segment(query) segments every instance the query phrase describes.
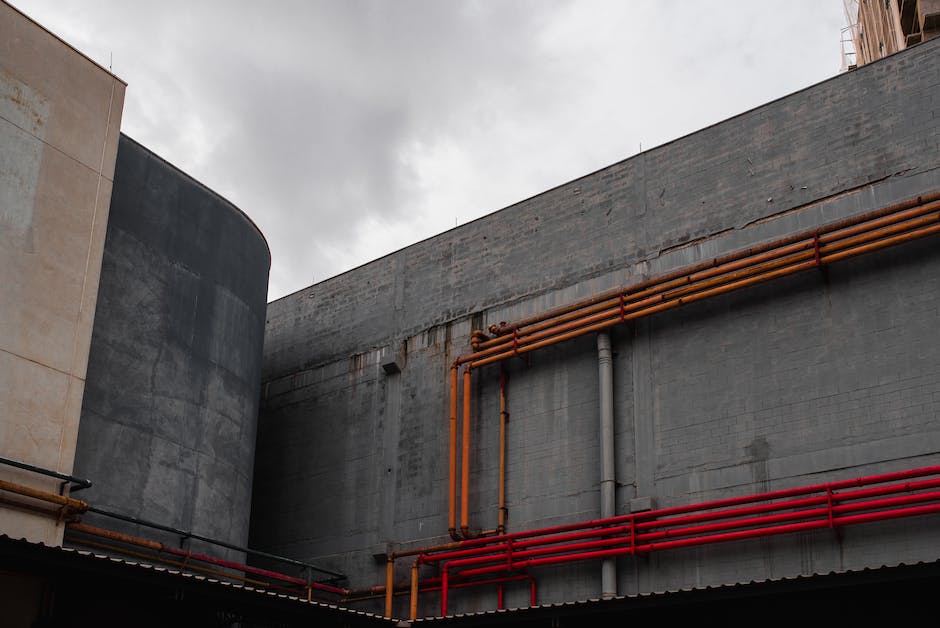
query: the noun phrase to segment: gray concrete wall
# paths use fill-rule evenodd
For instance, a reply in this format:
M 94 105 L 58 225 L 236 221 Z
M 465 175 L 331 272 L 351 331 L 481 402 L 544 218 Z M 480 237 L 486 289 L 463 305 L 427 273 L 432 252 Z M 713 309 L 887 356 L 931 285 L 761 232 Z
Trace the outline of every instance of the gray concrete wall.
M 649 276 L 940 188 L 940 42 L 929 42 L 621 162 L 272 303 L 268 306 L 251 537 L 253 545 L 350 573 L 353 587 L 382 583 L 384 567 L 371 557 L 386 550 L 447 540 L 447 366 L 468 349 L 470 329 L 513 320 Z M 937 326 L 940 321 L 940 247 L 934 238 L 763 286 L 697 304 L 613 331 L 618 507 L 624 513 L 633 497 L 651 497 L 659 507 L 940 463 L 940 386 Z M 583 337 L 506 364 L 510 375 L 507 491 L 511 531 L 595 517 L 599 514 L 596 356 L 593 337 Z M 940 557 L 925 519 L 859 526 L 838 537 L 823 532 L 671 552 L 619 563 L 621 593 L 734 582 Z M 498 367 L 486 367 L 474 376 L 471 522 L 480 528 L 496 526 Z M 540 602 L 596 597 L 600 591 L 600 565 L 593 563 L 539 570 Z M 456 612 L 495 607 L 495 592 L 458 592 L 451 606 Z M 400 353 L 401 373 L 385 376 L 380 362 Z M 421 613 L 435 612 L 436 595 L 423 600 Z M 508 604 L 525 604 L 525 592 L 511 591 Z
M 95 484 L 81 495 L 96 506 L 243 546 L 247 541 L 266 293 L 270 256 L 263 236 L 241 210 L 124 135 L 120 140 L 101 280 L 74 471 Z M 88 522 L 178 544 L 179 540 L 107 519 L 88 516 Z
M 6 3 L 0 1 L 0 456 L 65 473 L 72 471 L 96 300 L 125 87 L 124 83 Z M 54 518 L 4 506 L 0 508 L 0 533 L 50 544 L 60 544 L 64 526 Z M 0 478 L 57 493 L 57 480 L 8 467 L 0 467 Z

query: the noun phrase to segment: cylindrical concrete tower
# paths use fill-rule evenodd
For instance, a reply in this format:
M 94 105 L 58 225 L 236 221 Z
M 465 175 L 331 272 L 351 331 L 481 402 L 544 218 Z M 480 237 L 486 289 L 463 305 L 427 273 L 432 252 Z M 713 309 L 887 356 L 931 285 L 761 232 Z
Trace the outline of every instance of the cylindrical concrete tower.
M 121 135 L 78 440 L 74 472 L 95 484 L 80 496 L 98 507 L 240 545 L 247 543 L 256 424 L 270 254 L 264 236 L 238 208 L 132 140 Z M 109 518 L 86 515 L 87 522 L 176 544 L 181 541 Z

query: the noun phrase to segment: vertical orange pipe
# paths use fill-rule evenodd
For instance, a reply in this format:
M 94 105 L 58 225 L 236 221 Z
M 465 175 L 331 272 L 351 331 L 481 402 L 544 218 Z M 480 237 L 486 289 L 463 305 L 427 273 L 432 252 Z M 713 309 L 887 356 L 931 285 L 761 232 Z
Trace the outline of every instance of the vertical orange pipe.
M 461 532 L 464 538 L 468 538 L 469 530 L 469 495 L 470 431 L 471 407 L 471 371 L 468 366 L 464 371 L 463 392 L 463 426 L 462 441 L 461 480 Z
M 394 559 L 390 553 L 387 562 L 385 596 L 385 616 L 390 619 L 392 618 L 393 608 L 393 604 L 394 586 L 393 582 L 394 576 Z
M 497 534 L 503 534 L 506 529 L 506 511 L 505 488 L 506 456 L 506 432 L 508 416 L 506 386 L 507 380 L 504 365 L 501 361 L 500 366 L 500 413 L 499 436 L 499 478 L 498 517 Z
M 456 362 L 451 366 L 450 379 L 450 429 L 449 452 L 449 532 L 452 538 L 456 538 L 456 501 L 457 471 L 457 407 L 458 367 Z
M 411 573 L 411 586 L 410 609 L 410 617 L 411 621 L 417 620 L 419 581 L 419 558 L 413 563 Z

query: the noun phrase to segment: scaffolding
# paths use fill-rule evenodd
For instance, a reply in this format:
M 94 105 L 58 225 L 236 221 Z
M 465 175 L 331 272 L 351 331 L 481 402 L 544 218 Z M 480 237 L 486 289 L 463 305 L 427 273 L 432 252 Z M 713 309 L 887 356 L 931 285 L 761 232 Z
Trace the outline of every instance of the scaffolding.
M 842 0 L 847 22 L 842 32 L 843 69 L 847 70 L 877 60 L 913 45 L 940 35 L 940 0 Z

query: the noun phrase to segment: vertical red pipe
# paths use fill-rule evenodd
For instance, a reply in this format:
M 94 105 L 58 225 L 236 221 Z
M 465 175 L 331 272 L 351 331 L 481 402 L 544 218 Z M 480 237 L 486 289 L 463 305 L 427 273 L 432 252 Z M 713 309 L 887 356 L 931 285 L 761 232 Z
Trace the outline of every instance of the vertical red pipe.
M 504 587 L 502 581 L 498 585 L 497 606 L 499 610 L 504 610 Z
M 444 564 L 442 567 L 441 586 L 441 616 L 446 617 L 448 613 L 448 596 L 449 580 L 448 565 Z

